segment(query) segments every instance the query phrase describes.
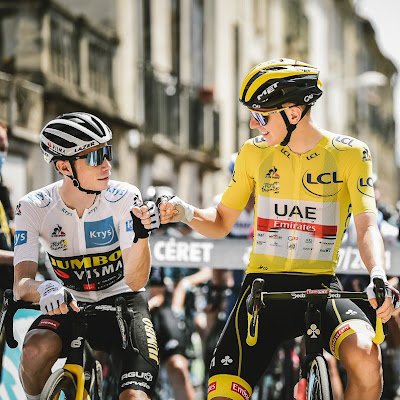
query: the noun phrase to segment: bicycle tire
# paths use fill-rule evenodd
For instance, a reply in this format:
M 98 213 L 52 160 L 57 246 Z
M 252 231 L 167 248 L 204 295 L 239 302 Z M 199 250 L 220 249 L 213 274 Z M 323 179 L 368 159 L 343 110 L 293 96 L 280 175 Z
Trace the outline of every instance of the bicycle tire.
M 103 386 L 103 380 L 102 367 L 99 361 L 97 360 L 96 359 L 94 367 L 92 371 L 93 377 L 94 378 L 93 387 L 91 388 L 90 395 L 91 399 L 96 400 L 101 400 L 102 398 Z
M 307 400 L 333 400 L 330 381 L 329 376 L 328 368 L 325 360 L 322 356 L 318 355 L 310 362 L 307 377 Z
M 68 400 L 75 400 L 76 396 L 76 384 L 74 376 L 70 372 L 63 369 L 57 369 L 48 379 L 44 387 L 41 395 L 39 400 L 57 400 L 60 398 L 60 394 L 65 394 L 63 399 Z

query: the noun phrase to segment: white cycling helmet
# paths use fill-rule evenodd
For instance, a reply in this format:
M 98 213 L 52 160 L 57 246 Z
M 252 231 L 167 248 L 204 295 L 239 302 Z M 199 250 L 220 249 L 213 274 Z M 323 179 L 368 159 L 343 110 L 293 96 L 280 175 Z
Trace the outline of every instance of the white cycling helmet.
M 49 163 L 58 159 L 67 159 L 74 156 L 81 151 L 88 149 L 107 142 L 112 139 L 112 133 L 109 127 L 97 117 L 91 114 L 84 112 L 73 112 L 60 115 L 46 124 L 40 134 L 40 145 L 45 161 Z

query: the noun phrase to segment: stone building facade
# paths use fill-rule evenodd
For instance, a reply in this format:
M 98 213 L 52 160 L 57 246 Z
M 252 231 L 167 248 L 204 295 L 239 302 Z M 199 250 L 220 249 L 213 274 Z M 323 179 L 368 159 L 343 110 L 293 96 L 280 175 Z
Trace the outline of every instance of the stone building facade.
M 10 153 L 5 173 L 15 199 L 24 193 L 57 179 L 54 170 L 46 167 L 37 145 L 40 128 L 46 121 L 63 112 L 82 110 L 96 114 L 112 127 L 115 159 L 112 177 L 131 182 L 143 190 L 151 184 L 171 185 L 179 195 L 196 204 L 208 205 L 229 179 L 227 165 L 231 154 L 239 149 L 242 142 L 257 133 L 248 130 L 249 113 L 238 103 L 238 91 L 242 76 L 256 63 L 275 57 L 299 58 L 320 67 L 324 93 L 314 111 L 316 122 L 328 130 L 359 137 L 370 145 L 382 194 L 387 201 L 394 203 L 398 197 L 398 171 L 394 156 L 393 83 L 397 72 L 393 63 L 381 54 L 371 24 L 357 15 L 352 0 L 18 0 L 10 1 L 0 0 L 0 118 L 10 125 Z

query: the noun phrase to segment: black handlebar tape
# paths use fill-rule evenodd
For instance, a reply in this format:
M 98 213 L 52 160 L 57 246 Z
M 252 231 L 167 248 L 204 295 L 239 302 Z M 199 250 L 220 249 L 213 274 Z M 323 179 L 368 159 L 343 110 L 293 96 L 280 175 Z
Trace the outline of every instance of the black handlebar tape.
M 386 296 L 386 290 L 385 283 L 382 279 L 378 278 L 373 278 L 374 288 L 374 290 L 378 304 L 378 308 L 379 307 L 384 303 Z
M 16 304 L 13 297 L 13 292 L 11 289 L 7 289 L 4 294 L 4 301 L 8 304 L 4 322 L 5 336 L 7 345 L 11 348 L 15 348 L 18 346 L 18 342 L 15 340 L 13 330 L 13 319 L 15 314 L 17 310 Z
M 250 295 L 247 299 L 246 304 L 248 313 L 252 314 L 255 302 L 257 302 L 260 307 L 261 305 L 261 292 L 264 284 L 264 280 L 260 278 L 258 278 L 253 281 Z
M 374 290 L 376 297 L 378 305 L 378 309 L 384 302 L 386 297 L 386 285 L 384 281 L 380 278 L 373 278 L 374 288 Z M 388 329 L 387 324 L 383 324 L 383 329 L 385 336 L 387 335 L 388 331 Z

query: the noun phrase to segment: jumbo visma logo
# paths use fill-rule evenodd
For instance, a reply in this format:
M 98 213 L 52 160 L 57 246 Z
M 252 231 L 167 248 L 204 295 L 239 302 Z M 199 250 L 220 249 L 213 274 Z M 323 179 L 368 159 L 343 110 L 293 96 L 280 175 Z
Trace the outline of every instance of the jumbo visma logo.
M 108 246 L 117 242 L 118 238 L 117 233 L 114 226 L 113 218 L 111 216 L 103 220 L 88 222 L 84 222 L 85 239 L 87 248 L 91 248 Z

